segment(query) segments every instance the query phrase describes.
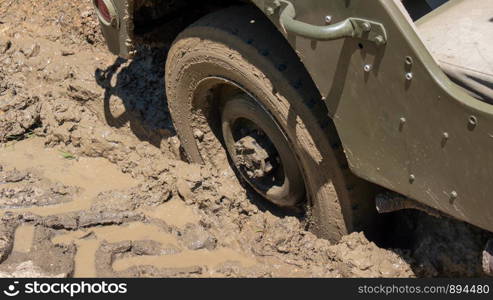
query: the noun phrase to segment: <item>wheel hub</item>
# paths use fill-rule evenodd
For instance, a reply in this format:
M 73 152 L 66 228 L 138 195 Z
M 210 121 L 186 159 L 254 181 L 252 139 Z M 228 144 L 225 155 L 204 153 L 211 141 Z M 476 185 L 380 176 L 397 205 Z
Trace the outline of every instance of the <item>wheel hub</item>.
M 278 205 L 286 207 L 292 207 L 305 198 L 305 190 L 303 178 L 297 164 L 297 160 L 286 137 L 272 116 L 255 100 L 243 94 L 235 94 L 225 102 L 222 112 L 222 130 L 226 148 L 237 170 L 251 187 L 266 199 Z
M 243 170 L 250 179 L 259 179 L 268 175 L 273 172 L 276 166 L 272 163 L 276 156 L 275 153 L 275 149 L 272 144 L 264 134 L 253 133 L 242 138 L 235 143 L 236 157 L 236 161 L 241 170 Z

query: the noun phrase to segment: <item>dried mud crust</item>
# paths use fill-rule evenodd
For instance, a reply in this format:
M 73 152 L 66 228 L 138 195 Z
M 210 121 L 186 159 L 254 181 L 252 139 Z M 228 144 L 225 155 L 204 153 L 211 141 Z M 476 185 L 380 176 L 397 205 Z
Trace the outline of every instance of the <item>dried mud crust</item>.
M 138 276 L 149 277 L 277 277 L 281 276 L 340 277 L 481 276 L 481 251 L 488 237 L 486 233 L 456 221 L 429 217 L 419 213 L 395 215 L 389 228 L 386 248 L 379 247 L 359 232 L 348 235 L 335 245 L 306 231 L 297 217 L 285 216 L 258 201 L 239 184 L 233 171 L 227 167 L 210 168 L 181 161 L 180 143 L 175 134 L 167 108 L 163 81 L 164 49 L 145 50 L 133 61 L 125 61 L 107 54 L 103 46 L 85 38 L 87 29 L 92 33 L 91 21 L 60 33 L 45 28 L 57 28 L 60 17 L 78 20 L 91 2 L 40 1 L 33 15 L 33 1 L 7 1 L 12 5 L 5 15 L 5 5 L 0 6 L 0 205 L 0 277 Z M 102 38 L 96 33 L 95 41 Z
M 89 46 L 94 45 L 103 46 L 104 40 L 100 33 L 99 24 L 91 1 L 67 1 L 37 0 L 6 0 L 0 3 L 0 18 L 4 19 L 9 18 L 16 18 L 20 22 L 26 22 L 24 29 L 36 31 L 40 35 L 52 41 L 58 41 L 65 45 Z

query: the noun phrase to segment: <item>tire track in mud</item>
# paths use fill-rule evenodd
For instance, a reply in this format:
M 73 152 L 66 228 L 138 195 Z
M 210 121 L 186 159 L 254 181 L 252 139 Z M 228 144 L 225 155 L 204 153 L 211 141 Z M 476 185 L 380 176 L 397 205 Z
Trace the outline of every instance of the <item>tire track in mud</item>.
M 135 61 L 126 61 L 106 54 L 89 1 L 72 2 L 19 0 L 0 21 L 0 206 L 0 276 L 107 276 L 252 277 L 303 276 L 352 277 L 481 276 L 480 256 L 487 234 L 463 223 L 429 217 L 419 213 L 391 214 L 388 236 L 382 248 L 369 241 L 360 232 L 349 235 L 334 246 L 304 230 L 303 220 L 293 216 L 287 216 L 256 200 L 254 195 L 243 187 L 227 164 L 222 169 L 188 164 L 181 161 L 180 144 L 175 135 L 166 105 L 163 78 L 165 49 L 143 49 Z M 23 16 L 28 16 L 27 21 L 21 22 Z

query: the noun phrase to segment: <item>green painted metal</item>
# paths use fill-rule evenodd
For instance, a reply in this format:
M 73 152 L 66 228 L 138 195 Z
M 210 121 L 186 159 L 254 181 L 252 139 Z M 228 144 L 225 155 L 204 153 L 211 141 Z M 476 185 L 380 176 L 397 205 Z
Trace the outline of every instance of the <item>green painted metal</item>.
M 105 22 L 99 17 L 102 32 L 106 39 L 108 48 L 111 52 L 122 57 L 131 58 L 135 52 L 133 46 L 133 24 L 132 20 L 133 16 L 133 7 L 134 1 L 108 0 L 104 1 L 113 4 L 110 12 L 112 15 L 116 15 L 115 22 L 112 24 Z
M 341 21 L 351 17 L 371 20 L 383 24 L 388 34 L 387 44 L 382 47 L 361 39 L 348 38 L 334 41 L 322 42 L 288 33 L 281 26 L 276 13 L 269 16 L 284 34 L 298 54 L 318 87 L 338 130 L 352 171 L 360 177 L 407 196 L 450 215 L 493 232 L 493 213 L 491 180 L 493 176 L 493 106 L 474 99 L 449 80 L 437 64 L 420 39 L 413 26 L 402 13 L 394 1 L 340 0 L 325 1 L 315 0 L 293 1 L 300 22 L 322 26 L 325 16 L 330 15 L 334 21 Z M 263 3 L 264 8 L 270 3 Z
M 333 25 L 321 26 L 313 25 L 296 20 L 296 11 L 293 4 L 288 1 L 282 1 L 285 7 L 281 8 L 280 17 L 280 24 L 286 31 L 304 37 L 320 41 L 336 40 L 336 39 L 352 37 L 355 35 L 355 29 L 350 19 L 346 19 Z
M 336 40 L 325 41 L 316 33 L 282 25 L 281 16 L 284 7 L 279 0 L 250 0 L 265 13 L 285 36 L 301 59 L 317 86 L 337 127 L 351 170 L 360 177 L 416 200 L 440 211 L 493 232 L 493 213 L 491 180 L 493 176 L 493 106 L 474 99 L 449 80 L 437 64 L 418 36 L 413 26 L 402 13 L 394 0 L 291 0 L 296 15 L 289 14 L 298 26 L 305 28 L 324 27 L 328 15 L 335 24 L 342 22 L 341 28 L 327 27 L 321 31 L 335 31 Z M 370 39 L 359 36 L 354 37 L 346 32 L 348 19 L 369 20 L 384 27 L 386 43 L 379 45 Z M 119 53 L 124 56 L 130 52 L 121 47 Z
M 344 38 L 360 38 L 375 42 L 379 45 L 385 44 L 387 39 L 387 35 L 383 25 L 369 20 L 354 18 L 348 18 L 332 25 L 320 26 L 313 25 L 296 20 L 296 11 L 294 5 L 289 1 L 279 0 L 281 1 L 275 1 L 274 3 L 280 11 L 280 25 L 286 32 L 293 33 L 299 36 L 319 41 L 326 41 Z M 269 12 L 272 14 L 273 10 L 269 8 Z

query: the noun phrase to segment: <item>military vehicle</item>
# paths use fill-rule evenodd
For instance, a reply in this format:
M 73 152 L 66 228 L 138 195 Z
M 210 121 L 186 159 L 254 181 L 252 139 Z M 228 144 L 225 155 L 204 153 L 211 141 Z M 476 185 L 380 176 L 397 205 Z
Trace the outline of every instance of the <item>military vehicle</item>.
M 214 0 L 210 1 L 172 0 L 93 0 L 111 52 L 126 58 L 132 58 L 140 46 L 158 41 L 170 43 L 165 72 L 167 99 L 175 127 L 189 162 L 200 163 L 213 159 L 222 150 L 208 145 L 203 140 L 217 140 L 226 151 L 238 174 L 262 197 L 282 207 L 291 208 L 306 204 L 313 231 L 333 241 L 351 231 L 371 228 L 376 211 L 385 212 L 412 208 L 456 218 L 493 232 L 493 105 L 493 0 Z M 485 251 L 485 270 L 493 266 L 491 256 Z

